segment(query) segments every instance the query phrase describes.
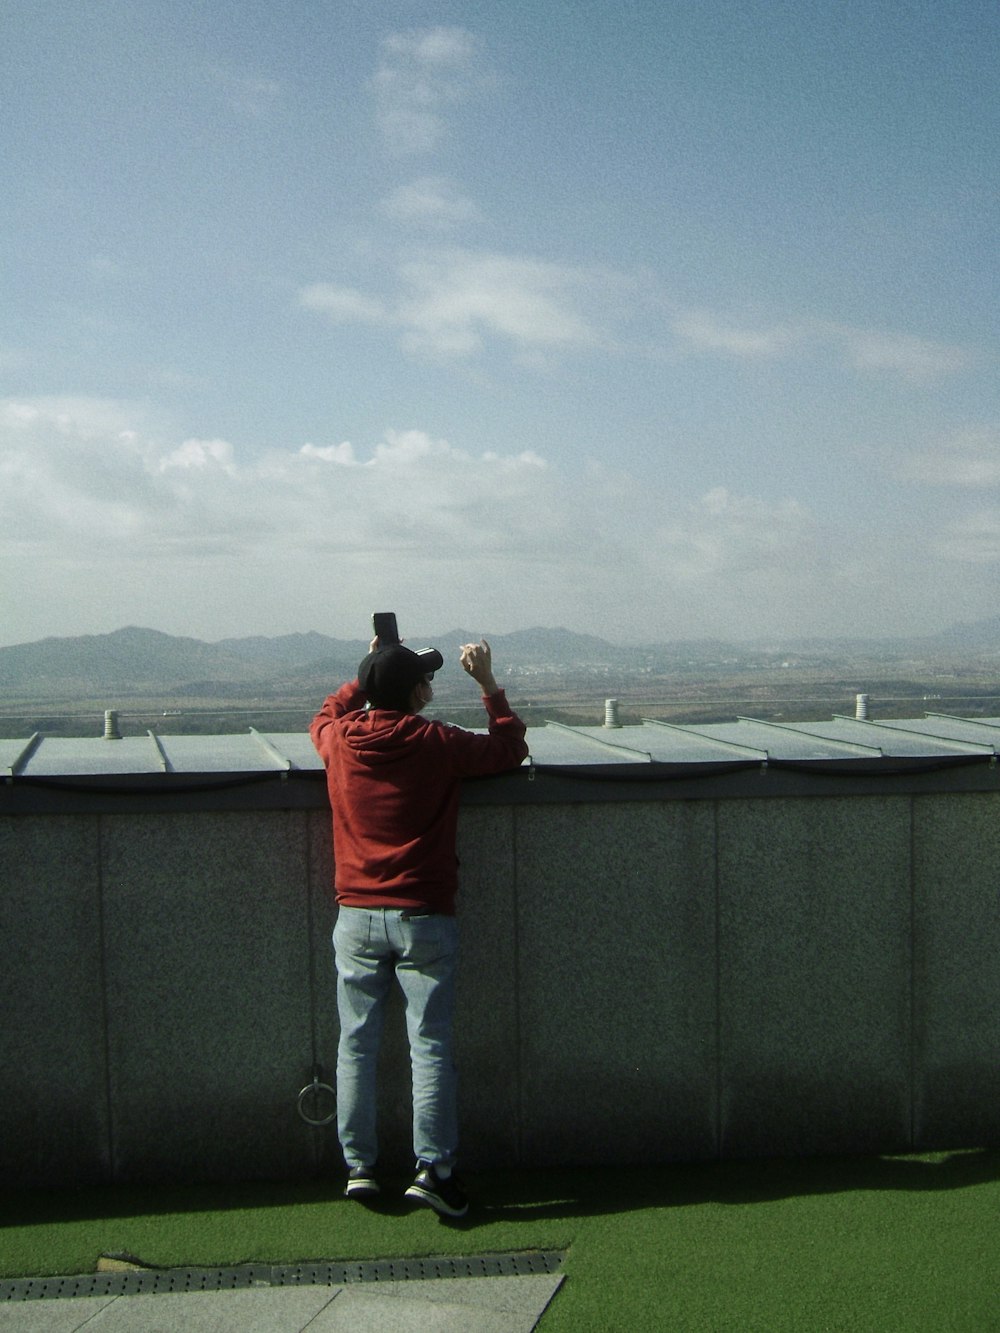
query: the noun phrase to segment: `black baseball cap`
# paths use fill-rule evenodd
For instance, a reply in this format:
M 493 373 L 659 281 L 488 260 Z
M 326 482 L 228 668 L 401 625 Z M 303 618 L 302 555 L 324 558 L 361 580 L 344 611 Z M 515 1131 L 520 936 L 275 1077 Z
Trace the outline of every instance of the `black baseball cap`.
M 399 643 L 378 648 L 363 659 L 358 668 L 358 682 L 369 701 L 377 706 L 399 707 L 407 704 L 412 689 L 419 683 L 427 679 L 443 666 L 443 657 L 437 649 L 429 648 L 414 651 Z

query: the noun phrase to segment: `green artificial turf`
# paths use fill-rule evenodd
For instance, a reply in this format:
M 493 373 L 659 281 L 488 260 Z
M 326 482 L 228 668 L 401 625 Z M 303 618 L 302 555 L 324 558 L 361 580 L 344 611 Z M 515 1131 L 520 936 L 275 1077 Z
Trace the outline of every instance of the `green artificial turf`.
M 541 1322 L 542 1333 L 564 1330 L 804 1331 L 823 1330 L 1000 1330 L 1000 1152 L 966 1152 L 907 1157 L 819 1159 L 618 1169 L 485 1173 L 467 1178 L 476 1203 L 468 1219 L 454 1224 L 403 1204 L 395 1192 L 375 1209 L 341 1199 L 338 1182 L 293 1186 L 257 1185 L 16 1193 L 0 1196 L 0 1274 L 18 1276 L 92 1271 L 102 1252 L 126 1251 L 158 1266 L 227 1266 L 250 1260 L 279 1263 L 307 1260 L 466 1254 L 552 1248 L 566 1250 L 566 1281 Z

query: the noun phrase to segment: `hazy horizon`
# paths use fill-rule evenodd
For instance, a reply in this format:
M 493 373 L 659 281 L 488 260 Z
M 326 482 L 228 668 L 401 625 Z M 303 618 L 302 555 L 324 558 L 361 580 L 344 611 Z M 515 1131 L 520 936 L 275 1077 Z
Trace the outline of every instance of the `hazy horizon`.
M 952 621 L 925 635 L 863 635 L 854 633 L 842 635 L 762 635 L 743 637 L 721 635 L 709 635 L 666 638 L 624 639 L 589 631 L 580 631 L 566 625 L 523 625 L 499 632 L 487 626 L 474 629 L 456 624 L 445 627 L 416 624 L 408 634 L 406 625 L 401 627 L 401 635 L 412 644 L 444 640 L 456 635 L 464 635 L 474 640 L 481 637 L 498 639 L 531 634 L 565 634 L 601 640 L 612 647 L 668 648 L 677 643 L 717 643 L 738 648 L 761 649 L 768 645 L 791 646 L 797 641 L 831 642 L 848 641 L 879 643 L 934 637 L 965 628 L 1000 625 L 1000 617 L 993 616 L 974 621 Z M 45 641 L 78 638 L 101 638 L 133 631 L 164 634 L 181 639 L 187 638 L 213 646 L 225 642 L 257 639 L 276 640 L 314 635 L 345 643 L 365 643 L 371 635 L 370 624 L 358 632 L 311 628 L 279 634 L 253 632 L 216 635 L 196 635 L 174 634 L 150 623 L 113 626 L 110 630 L 83 630 L 76 634 L 43 635 L 36 639 L 0 643 L 0 648 L 28 647 Z
M 995 237 L 1000 233 L 1000 11 L 971 0 L 944 5 L 775 7 L 771 0 L 540 5 L 531 0 L 373 0 L 362 6 L 283 0 L 251 10 L 232 1 L 97 0 L 82 7 L 10 0 L 2 55 L 10 184 L 0 205 L 6 251 L 0 341 L 0 643 L 10 645 L 139 625 L 203 640 L 310 632 L 362 639 L 374 607 L 394 608 L 407 626 L 482 625 L 495 634 L 554 624 L 613 642 L 921 636 L 991 615 L 1000 571 L 1000 293 Z

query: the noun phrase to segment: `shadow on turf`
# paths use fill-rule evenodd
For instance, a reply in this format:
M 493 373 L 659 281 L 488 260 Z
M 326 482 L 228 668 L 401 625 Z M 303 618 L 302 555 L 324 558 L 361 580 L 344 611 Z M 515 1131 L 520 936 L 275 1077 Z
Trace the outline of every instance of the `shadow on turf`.
M 473 1205 L 463 1219 L 440 1218 L 441 1224 L 464 1231 L 499 1221 L 557 1220 L 711 1202 L 736 1205 L 813 1195 L 876 1190 L 917 1191 L 951 1190 L 1000 1181 L 1000 1150 L 966 1150 L 915 1157 L 841 1157 L 755 1160 L 649 1166 L 549 1169 L 472 1173 L 466 1180 Z M 297 1183 L 256 1182 L 187 1186 L 111 1186 L 69 1191 L 0 1191 L 0 1227 L 99 1218 L 321 1204 L 361 1206 L 343 1199 L 340 1179 Z M 404 1183 L 385 1182 L 389 1187 L 371 1209 L 386 1216 L 402 1216 L 415 1210 L 401 1195 Z
M 581 1170 L 525 1171 L 482 1176 L 475 1180 L 477 1206 L 464 1220 L 450 1225 L 468 1227 L 499 1220 L 557 1219 L 714 1202 L 733 1205 L 853 1191 L 944 1191 L 1000 1181 L 1000 1151 L 973 1150 L 920 1157 L 851 1157 L 763 1160 Z

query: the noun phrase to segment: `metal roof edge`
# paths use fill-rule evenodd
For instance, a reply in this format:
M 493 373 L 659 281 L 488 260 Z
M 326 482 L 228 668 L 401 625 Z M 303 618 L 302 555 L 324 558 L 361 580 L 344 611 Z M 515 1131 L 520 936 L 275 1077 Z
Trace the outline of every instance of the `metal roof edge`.
M 249 729 L 249 733 L 263 750 L 268 757 L 272 759 L 285 771 L 289 771 L 297 767 L 290 758 L 282 754 L 272 742 L 252 725 Z
M 42 741 L 42 733 L 36 730 L 28 739 L 22 748 L 5 771 L 5 775 L 9 780 L 20 774 L 21 770 L 31 757 Z

